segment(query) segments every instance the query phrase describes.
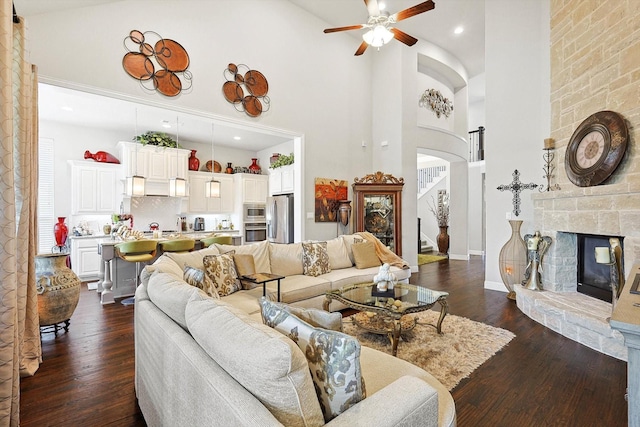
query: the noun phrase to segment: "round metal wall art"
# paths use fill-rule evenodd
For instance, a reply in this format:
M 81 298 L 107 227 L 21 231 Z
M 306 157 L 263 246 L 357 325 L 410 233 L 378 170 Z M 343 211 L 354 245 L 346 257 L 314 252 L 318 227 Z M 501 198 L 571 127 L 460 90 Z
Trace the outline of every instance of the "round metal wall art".
M 421 96 L 418 103 L 419 107 L 423 107 L 431 109 L 439 119 L 441 115 L 443 115 L 448 118 L 453 110 L 453 105 L 451 101 L 443 96 L 438 90 L 434 89 L 427 89 Z
M 237 111 L 244 112 L 251 117 L 257 117 L 264 112 L 268 111 L 270 104 L 270 99 L 267 95 L 269 87 L 266 77 L 259 71 L 250 69 L 249 67 L 243 64 L 237 64 L 230 63 L 224 71 L 224 76 L 227 81 L 223 84 L 222 91 L 224 96 L 227 101 L 233 104 Z
M 130 76 L 140 81 L 142 87 L 151 92 L 156 91 L 168 97 L 173 97 L 192 87 L 192 73 L 186 69 L 190 66 L 189 56 L 185 49 L 176 41 L 169 39 L 164 39 L 157 33 L 152 31 L 142 32 L 138 30 L 132 30 L 124 40 L 124 46 L 128 52 L 123 58 L 122 63 L 125 70 Z

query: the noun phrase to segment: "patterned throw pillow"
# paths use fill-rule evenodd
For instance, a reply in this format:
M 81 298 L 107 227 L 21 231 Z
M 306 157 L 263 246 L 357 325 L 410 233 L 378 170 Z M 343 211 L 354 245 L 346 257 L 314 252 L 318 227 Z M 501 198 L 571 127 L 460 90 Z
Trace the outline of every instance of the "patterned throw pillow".
M 196 287 L 203 290 L 208 296 L 219 299 L 219 295 L 215 287 L 212 282 L 208 278 L 203 270 L 187 265 L 185 265 L 183 278 L 185 282 L 192 286 Z
M 229 252 L 221 255 L 208 255 L 203 258 L 206 280 L 210 280 L 221 297 L 231 294 L 241 289 L 241 286 L 238 277 L 233 259 L 233 253 Z
M 366 397 L 365 385 L 360 368 L 360 344 L 356 339 L 344 333 L 316 328 L 301 320 L 272 302 L 262 298 L 261 303 L 261 310 L 264 323 L 286 335 L 296 343 L 306 356 L 320 405 L 326 422 L 331 420 Z
M 302 242 L 303 254 L 303 275 L 318 276 L 330 272 L 331 270 L 329 263 L 329 258 L 327 250 L 327 242 Z

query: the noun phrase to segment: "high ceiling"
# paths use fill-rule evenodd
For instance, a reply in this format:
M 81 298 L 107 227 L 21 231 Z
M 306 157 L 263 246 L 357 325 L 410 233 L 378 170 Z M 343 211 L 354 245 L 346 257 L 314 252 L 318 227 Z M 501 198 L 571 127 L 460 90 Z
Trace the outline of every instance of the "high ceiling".
M 396 27 L 413 36 L 437 45 L 457 57 L 472 77 L 484 73 L 484 0 L 435 0 L 435 9 L 397 23 Z M 125 126 L 132 127 L 131 115 L 136 113 L 136 106 L 130 102 L 112 99 L 107 102 L 96 95 L 54 87 L 43 87 L 40 94 L 40 119 L 99 126 L 94 122 L 96 117 L 101 118 L 99 125 L 103 128 L 121 129 Z M 163 120 L 173 127 L 166 132 L 174 135 L 177 116 L 180 124 L 180 139 L 204 143 L 211 140 L 211 120 L 184 112 L 169 111 L 154 107 L 137 105 L 139 134 L 148 129 L 155 129 Z M 327 22 L 327 27 L 338 27 L 366 23 L 368 16 L 364 0 L 287 0 Z M 259 151 L 291 139 L 289 135 L 272 135 L 256 134 L 255 130 L 242 129 L 237 126 L 220 125 L 215 128 L 215 143 L 255 151 Z M 25 17 L 56 11 L 86 7 L 105 3 L 142 1 L 141 0 L 13 0 L 18 14 Z M 387 2 L 386 9 L 391 14 L 415 5 L 422 0 L 379 0 L 380 6 Z M 360 43 L 363 30 L 347 31 L 353 38 L 354 53 Z M 454 29 L 461 26 L 465 31 L 456 36 Z M 233 140 L 233 136 L 242 136 L 242 141 Z M 326 37 L 336 36 L 327 33 Z

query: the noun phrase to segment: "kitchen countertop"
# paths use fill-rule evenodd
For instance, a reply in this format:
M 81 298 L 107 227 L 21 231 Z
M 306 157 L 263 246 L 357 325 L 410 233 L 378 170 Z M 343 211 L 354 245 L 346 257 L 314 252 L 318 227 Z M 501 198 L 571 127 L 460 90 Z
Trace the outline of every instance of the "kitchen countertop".
M 173 238 L 177 238 L 181 236 L 192 237 L 197 240 L 208 236 L 215 233 L 221 235 L 232 235 L 239 234 L 239 230 L 232 230 L 228 230 L 202 231 L 193 231 L 178 233 L 180 232 L 170 232 L 172 233 L 163 232 L 163 237 L 161 238 L 165 240 L 169 237 Z M 110 235 L 100 234 L 94 234 L 90 235 L 83 235 L 77 236 L 73 235 L 69 235 L 67 239 L 106 239 L 111 240 Z M 148 234 L 148 235 L 144 237 L 152 238 L 151 232 L 144 232 Z

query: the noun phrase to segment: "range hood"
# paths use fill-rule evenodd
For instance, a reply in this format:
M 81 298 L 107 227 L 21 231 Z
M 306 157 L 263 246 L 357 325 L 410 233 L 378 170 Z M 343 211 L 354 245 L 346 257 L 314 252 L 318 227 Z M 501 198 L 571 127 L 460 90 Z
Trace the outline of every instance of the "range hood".
M 169 181 L 154 181 L 147 179 L 145 185 L 145 196 L 165 197 L 169 197 Z

